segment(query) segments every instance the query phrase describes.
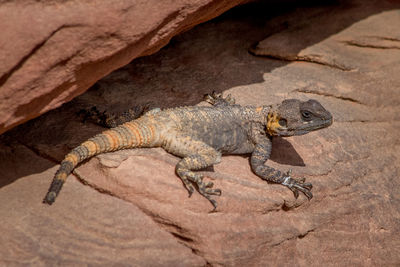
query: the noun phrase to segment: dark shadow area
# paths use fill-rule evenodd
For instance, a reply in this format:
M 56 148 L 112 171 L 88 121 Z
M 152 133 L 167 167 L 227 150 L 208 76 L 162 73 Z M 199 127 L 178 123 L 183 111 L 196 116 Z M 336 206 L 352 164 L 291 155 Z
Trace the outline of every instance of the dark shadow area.
M 42 160 L 39 162 L 32 162 L 35 157 L 35 153 L 28 148 L 22 145 L 15 140 L 15 138 L 8 136 L 7 137 L 7 132 L 0 137 L 0 188 L 7 185 L 12 183 L 18 179 L 35 173 L 39 173 L 55 165 L 50 162 Z
M 273 147 L 270 160 L 274 161 L 278 163 L 287 165 L 296 166 L 305 166 L 305 164 L 303 160 L 292 145 L 292 144 L 283 138 L 279 137 L 277 137 L 272 140 Z
M 20 178 L 33 174 L 42 172 L 52 167 L 63 159 L 66 154 L 73 148 L 102 130 L 101 128 L 89 123 L 85 125 L 84 123 L 80 122 L 78 115 L 69 111 L 68 107 L 72 104 L 68 103 L 61 108 L 52 111 L 8 131 L 0 136 L 0 188 L 11 183 Z M 53 177 L 49 177 L 49 184 L 52 178 Z
M 374 14 L 394 8 L 399 5 L 393 1 L 292 1 L 259 1 L 236 7 L 215 19 L 197 26 L 192 29 L 173 38 L 169 44 L 154 55 L 136 59 L 125 67 L 115 71 L 101 80 L 87 92 L 56 110 L 47 113 L 38 118 L 17 127 L 0 137 L 0 145 L 10 146 L 8 150 L 3 150 L 0 159 L 0 170 L 5 173 L 10 166 L 7 162 L 16 161 L 15 168 L 20 168 L 24 170 L 13 174 L 2 175 L 1 186 L 11 183 L 19 178 L 31 174 L 41 172 L 52 166 L 43 165 L 36 168 L 26 168 L 17 151 L 21 144 L 38 156 L 50 159 L 54 162 L 60 161 L 67 152 L 78 144 L 105 129 L 90 123 L 83 123 L 77 114 L 81 110 L 95 106 L 100 110 L 125 110 L 137 106 L 161 107 L 162 108 L 198 104 L 204 95 L 213 91 L 221 92 L 234 87 L 262 83 L 264 80 L 263 76 L 277 68 L 287 65 L 290 62 L 252 56 L 247 50 L 251 45 L 275 33 L 286 30 L 295 31 L 312 23 L 316 17 L 325 17 L 327 25 L 322 25 L 326 30 L 303 39 L 298 49 L 303 49 L 339 32 L 354 23 Z M 274 140 L 274 147 L 271 160 L 287 165 L 304 166 L 304 162 L 289 142 L 279 138 Z M 359 8 L 359 12 L 346 16 L 347 12 Z M 336 14 L 340 14 L 340 20 L 335 20 Z

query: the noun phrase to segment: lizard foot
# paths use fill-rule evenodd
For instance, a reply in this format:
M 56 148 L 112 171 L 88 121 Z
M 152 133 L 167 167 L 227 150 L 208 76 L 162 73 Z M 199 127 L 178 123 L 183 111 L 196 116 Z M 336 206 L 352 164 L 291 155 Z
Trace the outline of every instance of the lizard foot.
M 101 126 L 108 128 L 113 128 L 124 123 L 125 122 L 133 120 L 137 118 L 146 112 L 154 112 L 154 113 L 160 109 L 149 110 L 149 104 L 142 106 L 136 106 L 125 111 L 117 113 L 111 113 L 107 111 L 99 111 L 96 105 L 89 109 L 83 109 L 78 112 L 78 115 L 82 117 L 83 122 L 90 121 L 88 122 L 93 122 Z
M 204 96 L 204 100 L 209 103 L 215 106 L 221 106 L 234 105 L 235 103 L 235 99 L 229 94 L 226 98 L 222 97 L 222 93 L 216 93 L 214 90 L 211 94 L 207 94 Z
M 296 199 L 299 197 L 299 191 L 305 194 L 308 199 L 312 199 L 313 196 L 311 192 L 312 187 L 312 183 L 307 183 L 305 182 L 305 178 L 295 179 L 291 177 L 291 170 L 289 170 L 283 180 L 282 185 L 286 186 L 293 192 Z
M 190 177 L 188 177 L 190 181 L 194 182 L 197 186 L 198 192 L 204 197 L 213 205 L 213 210 L 211 211 L 215 211 L 217 207 L 217 203 L 213 198 L 212 200 L 211 196 L 214 195 L 220 196 L 222 192 L 221 191 L 221 190 L 216 188 L 212 188 L 214 184 L 211 182 L 207 182 L 207 183 L 203 181 L 203 175 L 197 174 Z
M 194 191 L 194 188 L 191 182 L 186 178 L 181 178 L 182 181 L 189 194 L 188 198 L 189 197 L 191 197 Z
M 222 192 L 221 191 L 220 189 L 214 189 L 210 187 L 206 187 L 209 185 L 202 182 L 201 183 L 196 185 L 198 185 L 198 192 L 204 197 L 208 200 L 209 200 L 212 205 L 213 205 L 213 210 L 211 211 L 215 211 L 217 207 L 217 203 L 213 198 L 212 200 L 211 196 L 214 195 L 220 196 Z

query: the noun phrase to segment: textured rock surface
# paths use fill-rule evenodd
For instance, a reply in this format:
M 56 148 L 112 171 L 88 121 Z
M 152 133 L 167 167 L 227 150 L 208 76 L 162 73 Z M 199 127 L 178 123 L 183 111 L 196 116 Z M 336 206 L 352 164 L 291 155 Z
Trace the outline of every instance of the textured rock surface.
M 153 53 L 166 44 L 175 35 L 216 16 L 243 1 L 210 0 L 150 1 L 129 0 L 117 1 L 0 1 L 0 28 L 2 29 L 0 37 L 0 108 L 0 134 L 8 129 L 57 107 L 85 91 L 98 80 L 117 68 L 127 64 L 134 58 Z
M 396 266 L 400 264 L 400 101 L 400 64 L 399 33 L 394 26 L 400 24 L 400 4 L 395 1 L 344 1 L 326 6 L 289 8 L 254 4 L 240 7 L 217 19 L 195 28 L 179 36 L 157 54 L 139 59 L 99 81 L 94 88 L 62 107 L 8 132 L 1 137 L 0 158 L 0 263 L 5 265 L 42 264 L 110 264 L 196 266 L 202 265 L 303 266 Z M 334 114 L 335 122 L 330 128 L 304 136 L 274 140 L 273 157 L 268 163 L 285 171 L 292 167 L 295 176 L 303 176 L 313 183 L 314 198 L 308 203 L 302 196 L 296 203 L 290 191 L 279 185 L 267 184 L 251 173 L 247 157 L 224 156 L 222 163 L 204 172 L 224 192 L 218 199 L 218 213 L 209 213 L 211 205 L 196 193 L 190 199 L 173 170 L 178 159 L 160 149 L 142 149 L 121 151 L 99 156 L 81 165 L 75 173 L 87 186 L 70 177 L 55 204 L 51 207 L 41 204 L 57 166 L 54 159 L 59 160 L 74 146 L 102 129 L 98 126 L 82 122 L 75 112 L 94 105 L 101 109 L 121 110 L 127 107 L 145 104 L 164 107 L 197 103 L 202 95 L 212 90 L 230 92 L 242 104 L 258 104 L 276 102 L 289 97 L 317 99 Z M 281 60 L 252 56 L 245 50 L 252 44 L 266 36 L 270 36 L 253 49 Z M 277 45 L 277 40 L 285 40 L 286 44 Z

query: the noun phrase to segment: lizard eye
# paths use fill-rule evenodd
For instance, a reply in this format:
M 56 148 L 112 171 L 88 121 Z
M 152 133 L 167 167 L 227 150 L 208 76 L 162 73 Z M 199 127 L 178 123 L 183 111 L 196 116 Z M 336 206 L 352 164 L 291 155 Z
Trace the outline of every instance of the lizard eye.
M 280 126 L 285 127 L 287 126 L 287 120 L 285 119 L 280 119 L 278 122 Z
M 303 119 L 308 120 L 312 119 L 311 118 L 311 113 L 309 111 L 303 110 L 305 111 L 301 111 L 301 116 L 302 114 Z

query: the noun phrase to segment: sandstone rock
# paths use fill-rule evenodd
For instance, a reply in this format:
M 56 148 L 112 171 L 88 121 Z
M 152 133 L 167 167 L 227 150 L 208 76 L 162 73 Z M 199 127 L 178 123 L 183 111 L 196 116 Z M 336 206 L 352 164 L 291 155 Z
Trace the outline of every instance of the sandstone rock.
M 168 43 L 172 37 L 200 23 L 211 19 L 243 1 L 212 1 L 208 0 L 186 1 L 147 1 L 125 0 L 123 1 L 93 1 L 87 2 L 65 1 L 7 1 L 0 3 L 0 27 L 2 31 L 0 38 L 0 108 L 0 134 L 14 126 L 26 121 L 57 107 L 84 92 L 99 79 L 114 70 L 129 63 L 132 59 L 153 53 Z
M 61 207 L 50 208 L 43 205 L 40 201 L 42 188 L 47 187 L 47 182 L 42 176 L 52 176 L 56 168 L 52 163 L 36 155 L 23 146 L 14 144 L 14 149 L 18 150 L 19 159 L 29 159 L 35 161 L 34 165 L 23 161 L 18 162 L 18 166 L 9 166 L 8 173 L 1 173 L 2 181 L 24 177 L 7 186 L 1 187 L 0 202 L 0 216 L 1 220 L 0 229 L 2 233 L 0 237 L 0 265 L 7 266 L 30 265 L 36 266 L 77 265 L 108 265 L 143 266 L 143 263 L 154 266 L 168 265 L 173 266 L 204 266 L 207 262 L 202 258 L 192 254 L 191 250 L 172 237 L 173 236 L 161 228 L 149 217 L 139 209 L 128 203 L 105 194 L 101 194 L 85 186 L 73 179 L 69 185 L 65 187 L 66 195 L 77 194 L 82 196 L 79 201 L 66 203 Z M 2 156 L 2 168 L 5 160 Z M 27 166 L 31 167 L 28 171 Z
M 227 15 L 195 28 L 175 38 L 171 44 L 154 55 L 139 59 L 99 81 L 96 87 L 64 106 L 8 132 L 1 137 L 0 158 L 0 216 L 1 220 L 0 263 L 7 265 L 45 264 L 166 265 L 195 266 L 199 265 L 258 266 L 396 266 L 400 264 L 400 188 L 399 117 L 400 57 L 397 33 L 388 22 L 399 26 L 399 3 L 391 1 L 348 1 L 346 5 L 300 8 L 265 20 L 266 4 L 257 3 L 235 9 Z M 218 199 L 218 212 L 210 213 L 211 204 L 195 192 L 190 199 L 173 170 L 178 159 L 158 148 L 129 150 L 100 155 L 82 164 L 68 180 L 55 204 L 50 207 L 41 204 L 56 169 L 56 163 L 72 148 L 102 128 L 83 122 L 75 115 L 81 108 L 95 105 L 100 108 L 148 104 L 165 107 L 194 103 L 211 90 L 232 94 L 240 104 L 259 104 L 276 102 L 289 97 L 317 99 L 334 114 L 334 124 L 329 128 L 303 136 L 275 140 L 270 165 L 285 171 L 291 168 L 295 176 L 303 176 L 313 183 L 314 198 L 309 202 L 302 196 L 296 201 L 290 191 L 279 185 L 265 183 L 251 172 L 247 157 L 235 156 L 223 157 L 222 163 L 203 171 L 223 193 Z M 245 49 L 268 34 L 275 43 L 273 32 L 282 28 L 282 23 L 289 28 L 280 34 L 289 38 L 297 35 L 294 26 L 306 36 L 318 35 L 297 52 L 322 58 L 325 62 L 314 62 L 288 58 L 295 48 L 277 50 L 281 56 L 294 62 L 251 56 Z M 329 32 L 315 30 L 314 25 L 325 23 L 330 15 L 329 22 L 341 24 Z M 350 71 L 335 66 L 349 66 Z M 298 48 L 294 38 L 291 43 Z

